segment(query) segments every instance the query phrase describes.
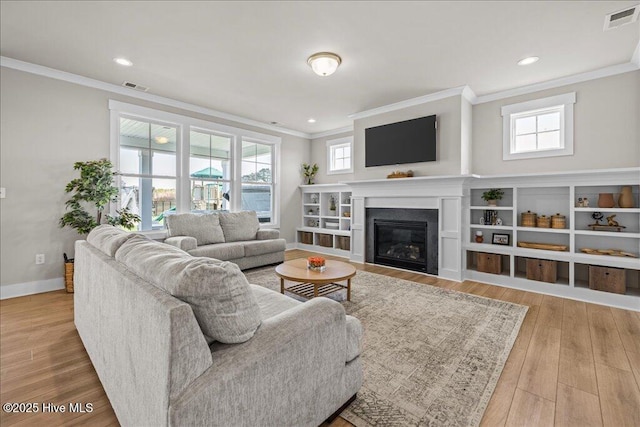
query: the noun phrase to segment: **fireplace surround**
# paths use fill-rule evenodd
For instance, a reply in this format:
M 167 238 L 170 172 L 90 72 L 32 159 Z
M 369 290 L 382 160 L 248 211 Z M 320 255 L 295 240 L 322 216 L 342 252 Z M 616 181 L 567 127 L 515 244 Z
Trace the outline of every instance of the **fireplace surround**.
M 437 275 L 438 271 L 438 209 L 433 209 L 366 208 L 366 262 L 402 268 Z

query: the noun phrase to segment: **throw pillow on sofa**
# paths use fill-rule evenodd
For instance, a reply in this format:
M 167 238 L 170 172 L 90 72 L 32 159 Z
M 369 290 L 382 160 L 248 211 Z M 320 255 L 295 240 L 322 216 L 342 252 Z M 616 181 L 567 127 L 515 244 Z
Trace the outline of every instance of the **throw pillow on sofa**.
M 228 242 L 255 240 L 259 229 L 261 228 L 255 211 L 240 211 L 242 212 L 224 213 L 220 213 L 220 222 L 224 235 L 225 241 Z
M 236 264 L 208 258 L 193 257 L 180 249 L 139 236 L 135 236 L 122 245 L 114 257 L 137 275 L 190 305 L 205 337 L 224 343 L 238 343 L 250 340 L 261 323 L 260 309 L 245 276 Z
M 165 219 L 168 231 L 168 237 L 181 236 L 190 236 L 195 238 L 198 246 L 217 243 L 224 243 L 225 239 L 218 214 L 200 214 L 187 213 L 179 214 L 167 215 Z

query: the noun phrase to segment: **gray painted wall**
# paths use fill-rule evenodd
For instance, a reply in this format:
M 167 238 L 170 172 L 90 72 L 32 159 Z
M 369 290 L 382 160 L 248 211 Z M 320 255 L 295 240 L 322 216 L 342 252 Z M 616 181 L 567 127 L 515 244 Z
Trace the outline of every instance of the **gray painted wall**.
M 73 242 L 80 237 L 72 229 L 58 227 L 58 221 L 64 212 L 64 203 L 67 199 L 64 189 L 67 182 L 76 177 L 73 167 L 73 162 L 109 157 L 109 117 L 108 100 L 112 99 L 269 134 L 274 133 L 241 124 L 151 103 L 94 89 L 5 68 L 1 68 L 1 83 L 0 183 L 7 189 L 7 197 L 0 202 L 0 285 L 39 281 L 63 277 L 63 252 L 73 255 Z M 282 142 L 281 199 L 281 235 L 289 242 L 295 242 L 295 227 L 301 222 L 300 197 L 298 186 L 302 182 L 299 167 L 289 167 L 310 160 L 310 140 L 282 134 Z M 45 265 L 35 265 L 35 253 L 45 253 L 46 261 Z
M 640 70 L 618 75 L 477 105 L 473 106 L 473 146 L 472 167 L 473 173 L 484 175 L 529 173 L 597 169 L 632 167 L 640 166 Z M 502 161 L 502 117 L 500 113 L 502 106 L 576 91 L 576 103 L 574 107 L 574 155 L 550 158 Z

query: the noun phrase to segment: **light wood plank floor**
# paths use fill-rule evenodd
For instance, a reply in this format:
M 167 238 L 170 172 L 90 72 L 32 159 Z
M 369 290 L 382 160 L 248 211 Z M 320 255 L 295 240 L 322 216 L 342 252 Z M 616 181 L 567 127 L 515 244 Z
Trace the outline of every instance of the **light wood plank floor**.
M 385 275 L 526 305 L 530 308 L 482 421 L 482 426 L 640 426 L 640 313 L 510 289 L 469 281 L 458 283 L 409 272 L 368 265 L 353 264 L 359 269 Z M 0 412 L 1 426 L 70 425 L 108 426 L 118 424 L 116 418 L 73 324 L 73 296 L 62 291 L 48 293 L 0 301 L 0 400 L 3 404 L 8 402 L 93 403 L 92 413 L 18 414 Z M 296 250 L 286 252 L 287 259 L 309 256 L 308 252 Z M 343 427 L 352 425 L 339 417 L 330 426 Z

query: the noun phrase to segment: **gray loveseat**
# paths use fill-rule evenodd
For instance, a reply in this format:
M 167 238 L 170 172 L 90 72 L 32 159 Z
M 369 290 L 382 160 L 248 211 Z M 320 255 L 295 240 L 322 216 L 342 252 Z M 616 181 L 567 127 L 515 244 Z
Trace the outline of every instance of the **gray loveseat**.
M 104 225 L 94 229 L 85 240 L 76 242 L 74 311 L 76 327 L 120 423 L 127 426 L 316 426 L 333 414 L 359 390 L 363 379 L 360 351 L 362 330 L 359 320 L 347 315 L 340 303 L 324 298 L 318 298 L 302 303 L 276 292 L 249 283 L 237 265 L 208 258 L 193 257 L 179 249 Z
M 168 215 L 165 219 L 169 237 L 163 242 L 178 247 L 194 256 L 207 257 L 236 263 L 242 270 L 282 262 L 287 241 L 279 238 L 279 231 L 274 229 L 261 229 L 255 210 L 230 213 L 226 212 L 207 214 L 197 214 L 191 213 Z

